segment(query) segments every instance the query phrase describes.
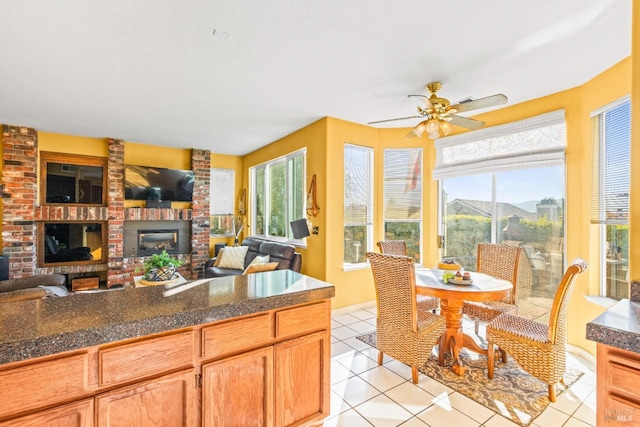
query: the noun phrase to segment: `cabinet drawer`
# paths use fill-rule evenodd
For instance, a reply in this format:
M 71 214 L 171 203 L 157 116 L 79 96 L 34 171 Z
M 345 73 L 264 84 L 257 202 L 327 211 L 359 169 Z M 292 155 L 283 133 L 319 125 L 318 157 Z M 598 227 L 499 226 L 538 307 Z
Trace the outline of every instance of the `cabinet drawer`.
M 273 339 L 271 314 L 262 314 L 252 317 L 228 322 L 203 328 L 202 333 L 202 354 L 203 358 L 209 358 L 237 352 L 247 349 L 254 348 L 270 343 Z
M 109 385 L 185 367 L 192 366 L 193 354 L 193 332 L 182 332 L 175 334 L 107 348 L 99 349 L 99 380 L 100 386 Z
M 10 369 L 0 371 L 0 416 L 21 412 L 42 407 L 83 395 L 90 390 L 89 377 L 89 355 L 85 353 L 45 361 L 32 363 Z
M 640 401 L 637 397 L 637 388 L 640 383 L 640 360 L 629 358 L 615 352 L 608 353 L 609 373 L 609 393 L 613 393 L 622 396 L 628 396 L 633 397 L 636 402 Z
M 284 310 L 276 312 L 276 337 L 279 338 L 298 335 L 318 330 L 327 329 L 330 325 L 330 311 L 328 302 L 322 302 L 306 306 Z
M 94 400 L 91 398 L 61 406 L 59 406 L 22 417 L 0 423 L 0 427 L 35 427 L 44 426 L 51 427 L 55 426 L 76 427 L 92 427 L 94 415 Z

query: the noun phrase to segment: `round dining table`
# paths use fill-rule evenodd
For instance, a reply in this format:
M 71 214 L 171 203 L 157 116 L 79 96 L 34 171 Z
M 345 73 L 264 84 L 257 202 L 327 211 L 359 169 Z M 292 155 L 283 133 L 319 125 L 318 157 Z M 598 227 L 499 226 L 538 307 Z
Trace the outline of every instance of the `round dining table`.
M 484 274 L 470 271 L 471 279 L 471 284 L 445 284 L 442 277 L 445 270 L 424 268 L 416 268 L 416 292 L 420 295 L 426 295 L 439 298 L 441 314 L 445 317 L 446 328 L 442 342 L 445 351 L 450 351 L 453 358 L 452 370 L 458 375 L 464 375 L 465 369 L 460 361 L 459 352 L 463 348 L 482 354 L 487 355 L 487 349 L 479 345 L 471 336 L 464 334 L 462 324 L 463 313 L 462 309 L 465 301 L 480 302 L 495 300 L 500 300 L 506 297 L 513 287 L 511 282 Z

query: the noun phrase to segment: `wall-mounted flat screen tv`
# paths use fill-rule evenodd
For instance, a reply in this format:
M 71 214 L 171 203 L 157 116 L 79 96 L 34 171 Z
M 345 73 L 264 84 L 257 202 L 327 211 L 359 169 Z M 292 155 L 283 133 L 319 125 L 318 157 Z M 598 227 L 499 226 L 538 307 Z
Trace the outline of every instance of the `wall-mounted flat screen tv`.
M 142 166 L 136 165 L 125 165 L 125 200 L 150 200 L 179 201 L 188 202 L 192 200 L 194 177 L 193 171 Z

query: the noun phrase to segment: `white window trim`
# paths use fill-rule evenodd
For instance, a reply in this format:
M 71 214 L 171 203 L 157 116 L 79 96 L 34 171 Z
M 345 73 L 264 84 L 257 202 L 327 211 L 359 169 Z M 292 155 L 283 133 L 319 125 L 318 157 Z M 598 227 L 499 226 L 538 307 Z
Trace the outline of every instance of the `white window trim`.
M 256 212 L 257 206 L 255 202 L 256 186 L 256 171 L 260 169 L 266 169 L 268 165 L 275 164 L 279 162 L 287 162 L 289 159 L 302 156 L 303 162 L 303 189 L 307 181 L 307 149 L 303 148 L 253 166 L 249 168 L 250 186 L 252 196 L 250 214 L 251 212 L 250 236 L 277 242 L 286 243 L 299 247 L 307 248 L 306 238 L 300 239 L 287 238 L 285 237 L 261 234 L 257 234 L 252 231 L 257 229 L 255 222 L 257 217 Z M 265 209 L 268 210 L 269 200 L 268 194 L 270 188 L 265 184 Z M 306 212 L 306 191 L 303 198 L 303 212 Z M 292 218 L 288 223 L 293 220 Z M 291 231 L 289 227 L 288 231 Z

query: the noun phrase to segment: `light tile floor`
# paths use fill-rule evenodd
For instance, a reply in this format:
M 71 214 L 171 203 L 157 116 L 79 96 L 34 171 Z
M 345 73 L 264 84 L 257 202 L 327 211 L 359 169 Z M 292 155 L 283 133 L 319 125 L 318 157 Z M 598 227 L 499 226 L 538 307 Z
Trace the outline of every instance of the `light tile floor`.
M 377 366 L 377 350 L 358 340 L 356 336 L 375 330 L 375 302 L 367 304 L 334 310 L 332 314 L 331 408 L 329 416 L 325 419 L 324 426 L 329 427 L 391 426 L 416 427 L 440 427 L 465 426 L 508 427 L 516 424 L 425 375 L 420 374 L 418 385 L 411 383 L 411 369 L 386 355 L 382 366 Z M 568 353 L 567 364 L 583 372 L 583 376 L 568 390 L 563 393 L 532 423 L 531 427 L 552 427 L 556 426 L 577 427 L 595 426 L 596 385 L 594 359 L 587 356 L 588 360 L 577 355 Z M 465 320 L 465 331 L 473 334 L 473 323 Z M 481 325 L 481 334 L 485 333 Z

